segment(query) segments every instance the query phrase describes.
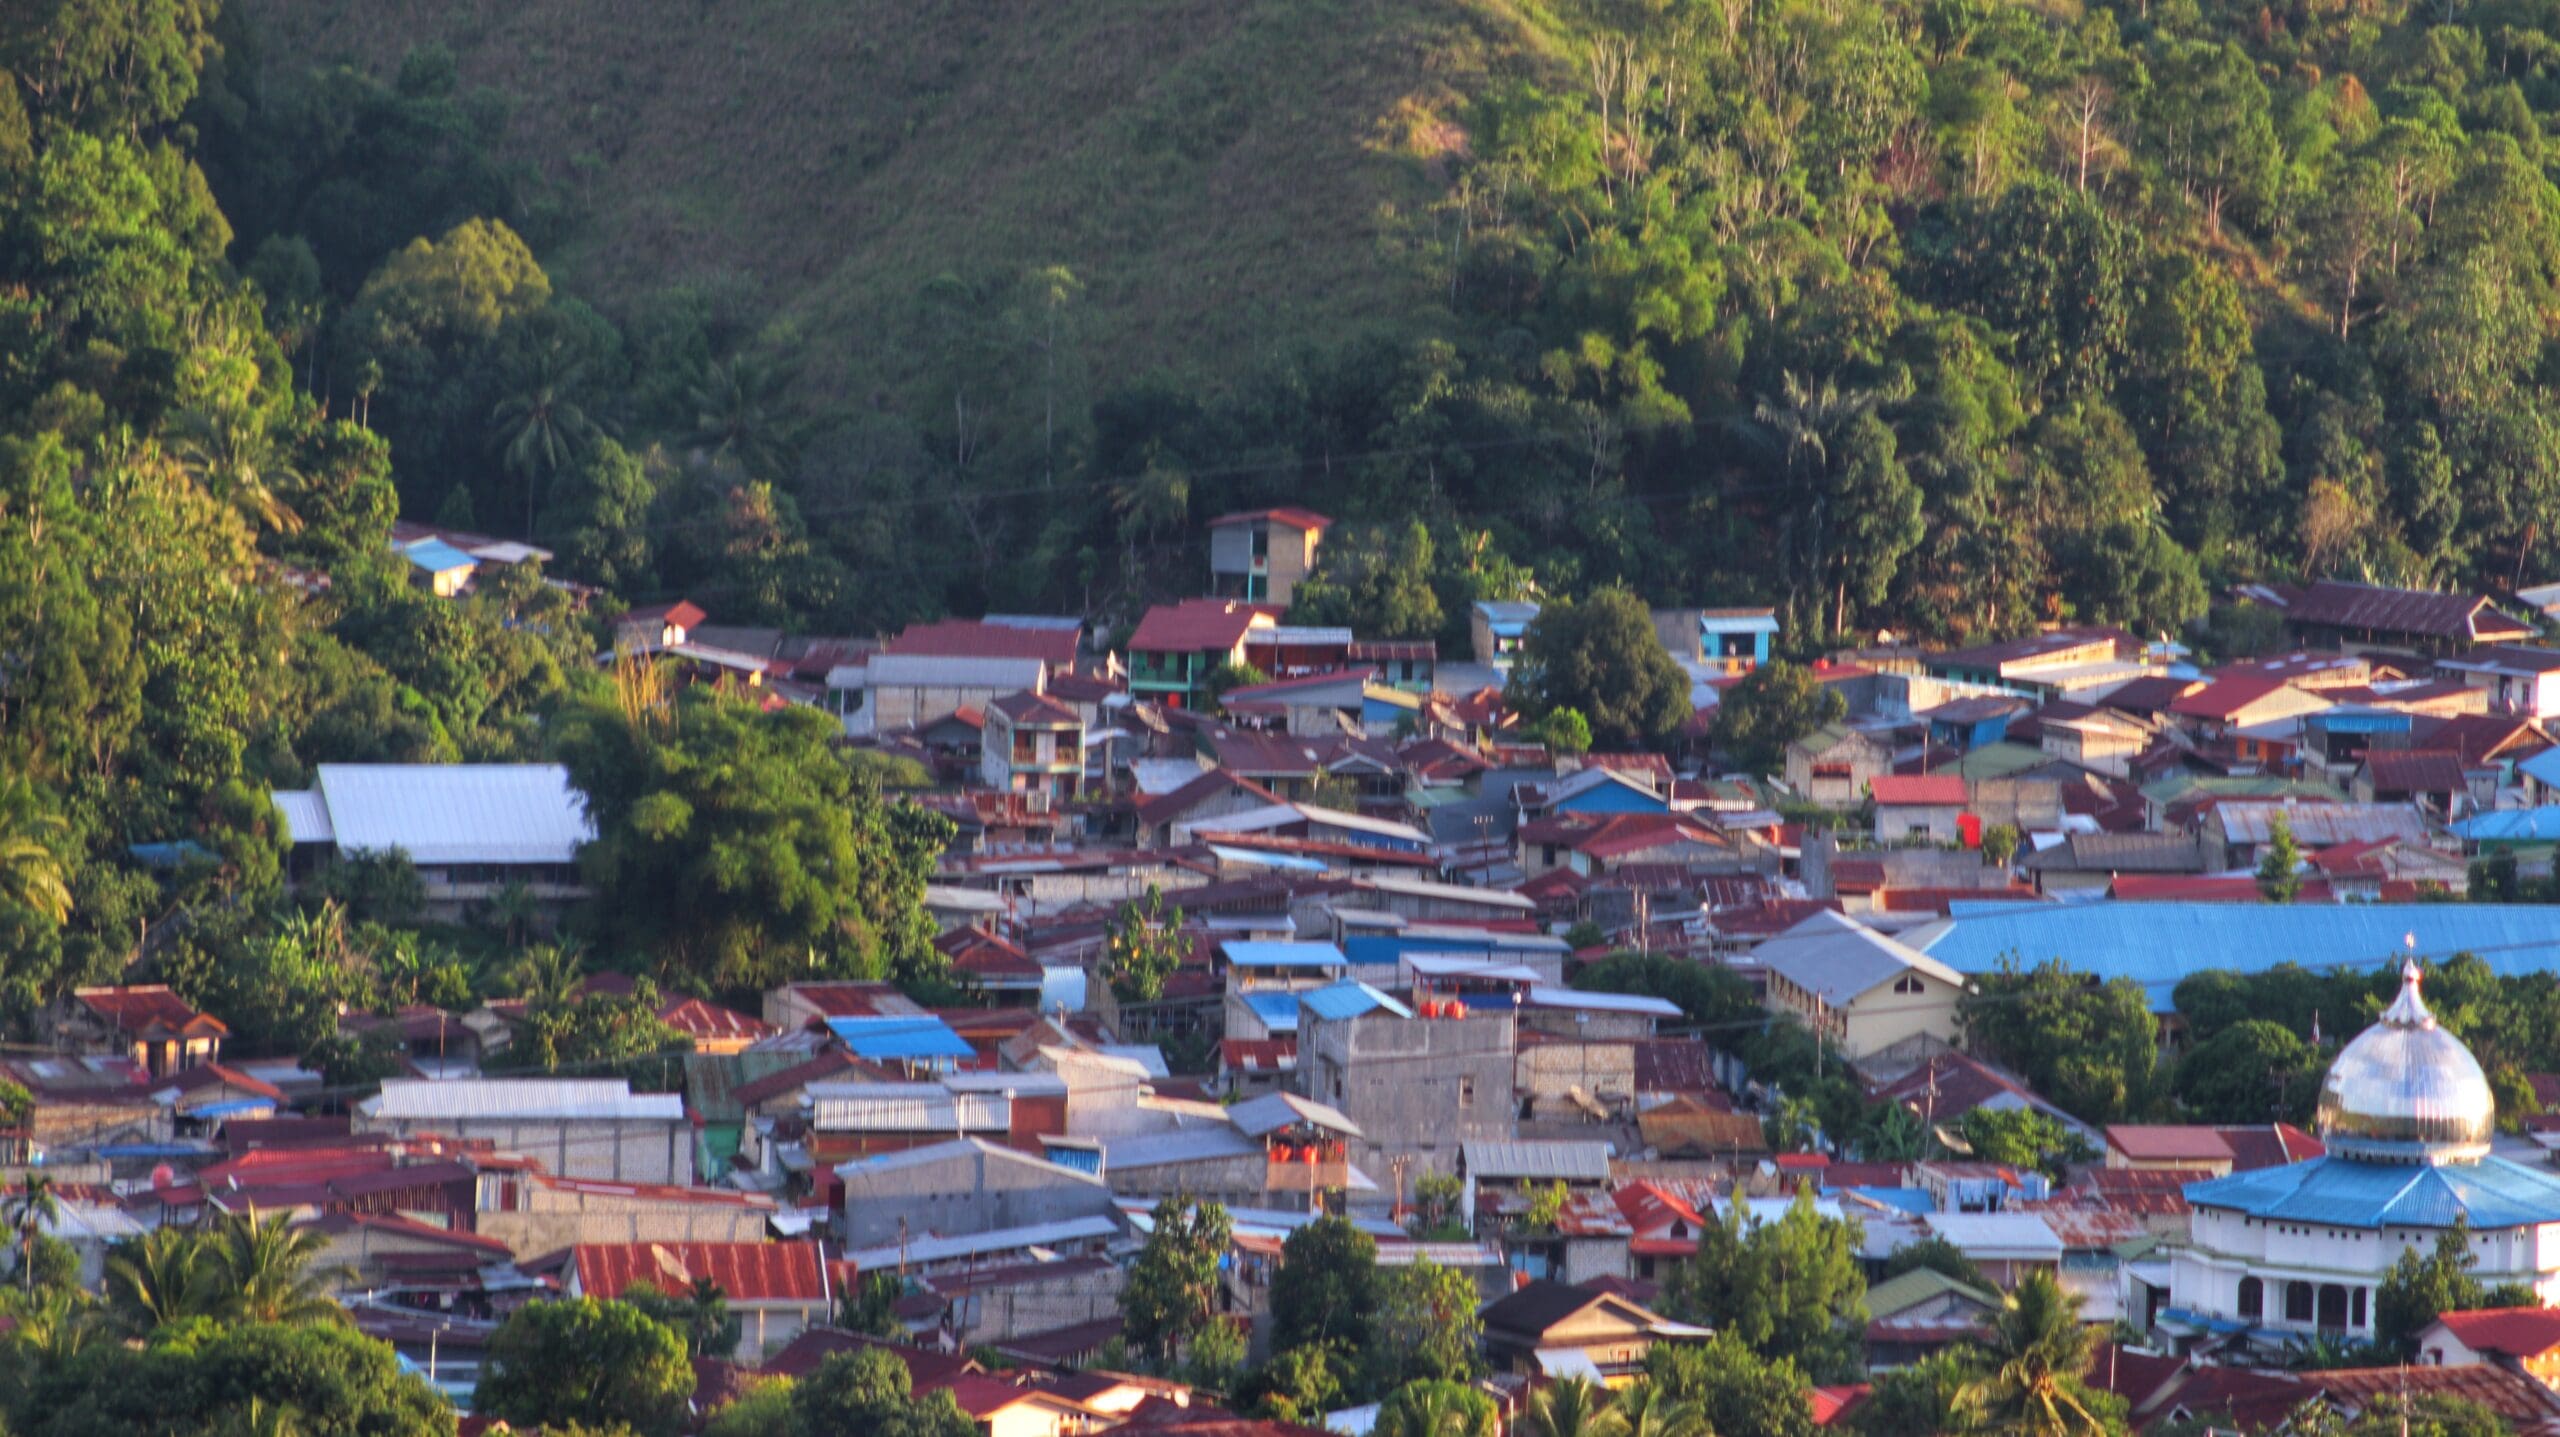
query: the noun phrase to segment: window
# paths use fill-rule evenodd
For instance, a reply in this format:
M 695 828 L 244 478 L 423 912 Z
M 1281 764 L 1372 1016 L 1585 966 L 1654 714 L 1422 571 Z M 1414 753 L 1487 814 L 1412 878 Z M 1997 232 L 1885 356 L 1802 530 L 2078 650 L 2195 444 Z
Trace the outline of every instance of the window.
M 2353 1289 L 2351 1295 L 2352 1311 L 2350 1321 L 2350 1326 L 2361 1329 L 2368 1324 L 2368 1289 L 2360 1286 Z
M 1474 1107 L 1476 1093 L 1474 1077 L 1463 1076 L 1459 1079 L 1458 1090 L 1458 1105 L 1462 1110 Z
M 1921 979 L 1915 976 L 1906 974 L 1896 980 L 1893 991 L 1898 994 L 1918 994 L 1924 992 L 1924 985 Z
M 2237 1302 L 2237 1316 L 2247 1320 L 2257 1320 L 2263 1317 L 2264 1294 L 2262 1281 L 2253 1275 L 2242 1279 L 2239 1284 Z
M 2290 1322 L 2307 1323 L 2313 1322 L 2315 1305 L 2315 1289 L 2313 1284 L 2301 1281 L 2291 1281 L 2286 1285 L 2285 1302 L 2285 1319 Z

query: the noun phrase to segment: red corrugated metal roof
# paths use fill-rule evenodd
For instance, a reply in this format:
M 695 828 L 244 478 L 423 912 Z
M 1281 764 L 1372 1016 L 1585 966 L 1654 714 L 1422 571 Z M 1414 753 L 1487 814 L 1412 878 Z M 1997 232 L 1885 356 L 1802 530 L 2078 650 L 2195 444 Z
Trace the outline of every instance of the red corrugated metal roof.
M 163 984 L 122 987 L 89 987 L 75 989 L 75 998 L 110 1023 L 118 1031 L 135 1037 L 170 1036 L 212 1036 L 228 1034 L 228 1028 L 220 1020 L 198 1012 Z
M 1224 653 L 1237 647 L 1250 629 L 1263 619 L 1268 607 L 1221 599 L 1193 599 L 1170 605 L 1157 605 L 1147 610 L 1128 644 L 1131 652 L 1180 653 L 1214 652 Z
M 1034 627 L 988 623 L 982 620 L 950 619 L 911 625 L 884 643 L 881 651 L 892 654 L 943 657 L 1034 659 L 1057 669 L 1071 668 L 1077 656 L 1078 631 L 1062 627 Z
M 1871 780 L 1871 792 L 1878 805 L 1943 806 L 1962 807 L 1969 799 L 1964 779 L 1955 775 L 1879 775 Z
M 2476 1352 L 2526 1359 L 2542 1356 L 2560 1346 L 2560 1309 L 2534 1307 L 2445 1312 L 2438 1319 L 2459 1341 Z
M 573 1247 L 571 1259 L 582 1295 L 617 1300 L 635 1281 L 647 1281 L 669 1292 L 679 1292 L 703 1277 L 715 1282 L 732 1302 L 824 1302 L 831 1291 L 841 1291 L 850 1264 L 835 1263 L 836 1273 L 822 1279 L 814 1247 L 799 1243 L 669 1243 L 583 1244 Z
M 2450 794 L 2464 791 L 2467 785 L 2461 761 L 2453 752 L 2410 750 L 2374 750 L 2366 755 L 2367 772 L 2377 796 L 2415 794 Z
M 664 1004 L 658 1014 L 660 1021 L 696 1040 L 754 1040 L 773 1035 L 777 1030 L 758 1019 L 690 996 Z
M 2323 579 L 2285 601 L 2284 612 L 2291 620 L 2342 629 L 2411 635 L 2470 642 L 2530 638 L 2533 630 L 2500 612 L 2483 596 L 2385 588 Z
M 1330 527 L 1334 521 L 1329 517 L 1300 507 L 1284 506 L 1275 508 L 1237 512 L 1221 515 L 1208 521 L 1207 528 L 1217 528 L 1247 523 L 1259 520 L 1283 524 L 1304 530 L 1320 530 Z

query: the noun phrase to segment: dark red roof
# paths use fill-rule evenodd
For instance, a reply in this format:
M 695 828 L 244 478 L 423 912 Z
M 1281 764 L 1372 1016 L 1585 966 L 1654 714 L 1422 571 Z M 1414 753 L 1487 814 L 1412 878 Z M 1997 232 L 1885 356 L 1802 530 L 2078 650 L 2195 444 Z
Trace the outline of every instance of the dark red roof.
M 580 1244 L 571 1249 L 570 1260 L 584 1296 L 618 1300 L 632 1283 L 645 1280 L 668 1292 L 681 1291 L 698 1279 L 710 1278 L 733 1302 L 824 1302 L 831 1292 L 840 1291 L 851 1265 L 835 1262 L 836 1273 L 821 1275 L 815 1249 L 808 1244 L 771 1242 L 654 1242 L 650 1243 Z
M 618 622 L 630 626 L 653 624 L 688 629 L 704 624 L 708 617 L 706 611 L 687 600 L 630 609 Z
M 126 987 L 91 987 L 75 989 L 74 998 L 106 1021 L 119 1032 L 135 1038 L 148 1039 L 226 1035 L 229 1029 L 220 1020 L 199 1012 L 164 985 L 139 985 Z
M 2212 719 L 2226 719 L 2254 704 L 2289 687 L 2284 679 L 2255 675 L 2243 675 L 2216 680 L 2169 703 L 2168 711 L 2182 716 Z
M 874 1338 L 830 1327 L 821 1326 L 808 1328 L 762 1364 L 758 1371 L 769 1376 L 804 1378 L 816 1370 L 829 1356 L 874 1348 L 891 1353 L 907 1366 L 915 1388 L 936 1387 L 971 1372 L 972 1365 L 967 1358 Z
M 2280 1166 L 2325 1156 L 2325 1144 L 2316 1136 L 2291 1124 L 2276 1123 L 2244 1126 L 2226 1126 L 2216 1129 L 2232 1152 L 2235 1171 L 2250 1171 Z
M 1871 791 L 1877 805 L 1942 806 L 1962 807 L 1969 799 L 1964 778 L 1954 775 L 1924 775 L 1879 775 L 1871 780 Z
M 1066 627 L 1010 625 L 970 619 L 948 619 L 911 625 L 884 643 L 881 651 L 892 654 L 945 657 L 1035 659 L 1055 669 L 1072 668 L 1077 656 L 1078 632 Z
M 1293 1036 L 1261 1039 L 1221 1039 L 1221 1071 L 1234 1072 L 1275 1073 L 1294 1066 L 1298 1046 Z
M 2475 1352 L 2525 1359 L 2537 1358 L 2560 1347 L 2560 1309 L 2533 1307 L 2446 1312 L 2437 1319 L 2460 1341 Z
M 2371 750 L 2366 755 L 2367 772 L 2377 797 L 2416 794 L 2449 794 L 2463 791 L 2467 785 L 2461 761 L 2455 754 L 2438 751 L 2402 750 Z
M 1782 932 L 1818 912 L 1842 910 L 1837 899 L 1810 899 L 1772 898 L 1754 905 L 1713 914 L 1711 921 L 1719 933 L 1730 936 L 1767 936 Z
M 160 1086 L 162 1090 L 173 1088 L 182 1093 L 191 1093 L 207 1087 L 225 1086 L 279 1103 L 286 1101 L 281 1089 L 251 1075 L 218 1063 L 207 1063 L 183 1071 L 163 1081 Z
M 1571 844 L 1574 850 L 1600 859 L 1641 852 L 1685 842 L 1712 847 L 1726 847 L 1721 836 L 1686 815 L 1660 814 L 1613 814 Z
M 2283 610 L 2290 620 L 2333 628 L 2408 635 L 2464 642 L 2530 638 L 2534 630 L 2499 612 L 2485 596 L 2387 588 L 2324 579 L 2284 599 Z
M 2544 1426 L 2560 1416 L 2560 1406 L 2549 1389 L 2521 1372 L 2486 1364 L 2463 1366 L 2417 1366 L 2313 1371 L 2302 1374 L 2301 1380 L 2335 1402 L 2351 1403 L 2359 1410 L 2376 1400 L 2405 1393 L 2412 1397 L 2441 1396 L 2476 1402 L 2513 1427 Z
M 982 979 L 996 977 L 1038 979 L 1043 970 L 1020 946 L 1002 937 L 972 927 L 950 930 L 937 938 L 934 946 L 946 956 L 954 969 Z
M 1268 607 L 1221 599 L 1189 599 L 1176 604 L 1154 606 L 1147 611 L 1128 643 L 1132 652 L 1179 653 L 1225 653 L 1238 647 L 1247 633 Z
M 1208 520 L 1207 528 L 1216 528 L 1248 523 L 1259 520 L 1282 524 L 1304 530 L 1322 530 L 1331 526 L 1334 522 L 1331 518 L 1304 508 L 1284 506 L 1275 508 L 1228 513 Z
M 729 1097 L 744 1108 L 796 1091 L 807 1085 L 859 1067 L 860 1061 L 841 1049 L 831 1049 L 804 1062 L 733 1087 Z
M 1072 707 L 1049 696 L 1025 691 L 996 699 L 989 706 L 991 710 L 1002 715 L 1016 725 L 1073 725 L 1081 722 L 1080 717 Z
M 2477 766 L 2502 755 L 2524 756 L 2548 747 L 2551 740 L 2533 719 L 2505 715 L 2467 714 L 2443 717 L 2412 738 L 2411 751 L 2442 751 L 2456 754 L 2466 766 Z

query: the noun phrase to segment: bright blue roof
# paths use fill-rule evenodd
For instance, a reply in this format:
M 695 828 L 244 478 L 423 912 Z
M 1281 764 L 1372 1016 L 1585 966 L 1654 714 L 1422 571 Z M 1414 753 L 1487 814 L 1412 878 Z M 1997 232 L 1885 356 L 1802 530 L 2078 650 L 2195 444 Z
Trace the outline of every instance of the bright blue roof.
M 1299 1021 L 1298 992 L 1246 992 L 1240 995 L 1244 1003 L 1261 1021 L 1267 1030 L 1276 1033 L 1297 1031 Z
M 1219 948 L 1231 966 L 1247 968 L 1315 968 L 1347 966 L 1348 961 L 1340 949 L 1329 943 L 1236 940 L 1222 943 Z
M 1781 629 L 1773 614 L 1739 615 L 1706 614 L 1701 617 L 1701 632 L 1716 634 L 1761 634 L 1776 635 Z
M 2257 973 L 2289 962 L 2311 969 L 2372 966 L 2402 957 L 2407 935 L 2415 935 L 2418 954 L 2439 959 L 2470 950 L 2501 975 L 2560 971 L 2560 906 L 2441 904 L 2269 904 L 2098 902 L 2017 906 L 1993 911 L 1960 910 L 1950 919 L 1902 937 L 1962 973 L 1994 972 L 2006 960 L 2028 967 L 2052 958 L 2102 979 L 2129 978 L 2144 986 L 2155 1010 L 2167 1011 L 2175 983 L 2194 973 L 2217 969 Z
M 914 1061 L 941 1058 L 969 1058 L 975 1051 L 941 1019 L 927 1016 L 860 1016 L 827 1019 L 827 1027 L 859 1058 L 875 1061 Z
M 1323 1019 L 1338 1021 L 1358 1017 L 1373 1011 L 1385 1010 L 1405 1019 L 1414 1016 L 1410 1008 L 1368 984 L 1354 981 L 1344 981 L 1324 988 L 1298 994 L 1298 1000 L 1308 1011 Z
M 400 551 L 412 564 L 429 573 L 438 573 L 475 566 L 478 561 L 471 555 L 439 539 L 423 539 L 402 547 Z
M 1855 1186 L 1848 1191 L 1908 1214 L 1923 1216 L 1938 1210 L 1936 1201 L 1927 1190 L 1914 1188 Z
M 2448 1228 L 2463 1219 L 2476 1231 L 2560 1222 L 2560 1177 L 2491 1156 L 2476 1164 L 2416 1165 L 2382 1163 L 2331 1156 L 2188 1184 L 2185 1191 L 2191 1205 L 2236 1210 L 2261 1219 L 2371 1229 L 2390 1227 Z
M 2544 750 L 2518 762 L 2516 766 L 2519 772 L 2529 775 L 2545 785 L 2560 787 L 2560 747 Z
M 2451 824 L 2450 829 L 2457 836 L 2469 841 L 2542 842 L 2560 842 L 2560 804 L 2526 809 L 2496 810 L 2480 813 Z M 2553 748 L 2527 762 L 2527 769 L 2534 762 L 2560 753 L 2560 748 Z

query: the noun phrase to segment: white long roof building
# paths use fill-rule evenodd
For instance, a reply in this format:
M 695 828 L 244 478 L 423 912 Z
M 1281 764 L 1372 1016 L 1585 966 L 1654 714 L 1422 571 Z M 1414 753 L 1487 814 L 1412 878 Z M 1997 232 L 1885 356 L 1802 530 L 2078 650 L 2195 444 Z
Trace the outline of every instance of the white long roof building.
M 571 784 L 565 767 L 555 764 L 320 764 L 311 789 L 275 792 L 272 797 L 296 844 L 330 844 L 342 853 L 402 851 L 417 865 L 552 865 L 573 863 L 579 847 L 595 836 L 582 796 Z

